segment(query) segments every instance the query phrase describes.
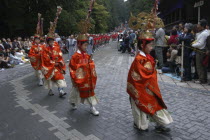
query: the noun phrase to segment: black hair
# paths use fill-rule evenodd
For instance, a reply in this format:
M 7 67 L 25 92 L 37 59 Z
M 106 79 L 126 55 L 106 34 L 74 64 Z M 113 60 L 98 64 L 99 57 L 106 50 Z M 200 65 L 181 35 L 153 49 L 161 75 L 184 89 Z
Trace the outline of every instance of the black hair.
M 193 29 L 188 29 L 188 33 L 191 33 Z
M 198 32 L 197 25 L 198 24 L 194 24 L 193 27 L 192 31 L 195 33 L 197 33 Z
M 183 22 L 178 23 L 184 25 L 184 22 Z
M 53 40 L 54 42 L 54 39 L 52 38 L 47 38 L 46 41 L 48 45 L 50 41 Z
M 12 56 L 13 55 L 15 55 L 15 50 L 13 48 L 11 51 Z
M 83 44 L 88 43 L 89 45 L 89 42 L 87 41 L 77 41 L 77 44 L 82 46 Z
M 3 56 L 5 55 L 2 53 L 0 53 L 1 58 Z
M 173 49 L 177 49 L 177 45 L 175 44 L 171 44 L 170 48 L 171 46 Z
M 178 30 L 179 29 L 179 25 L 175 25 L 174 27 Z
M 205 28 L 206 28 L 206 27 L 208 24 L 207 20 L 203 19 L 199 21 L 200 25 Z
M 40 39 L 39 37 L 38 37 L 34 37 L 34 41 L 37 39 L 41 40 Z
M 173 35 L 177 35 L 177 30 L 172 30 L 171 33 Z
M 143 40 L 140 40 L 139 38 L 137 45 L 139 50 L 143 50 L 142 49 L 141 45 L 143 44 Z M 153 40 L 149 41 L 147 39 L 145 45 L 149 44 L 149 43 L 153 42 Z

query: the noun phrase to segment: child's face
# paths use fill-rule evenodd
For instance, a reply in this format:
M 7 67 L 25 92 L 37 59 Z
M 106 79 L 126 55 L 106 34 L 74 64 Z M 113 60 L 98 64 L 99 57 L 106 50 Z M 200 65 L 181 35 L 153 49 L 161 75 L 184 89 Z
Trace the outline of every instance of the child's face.
M 82 43 L 81 50 L 85 52 L 86 52 L 86 51 L 88 44 L 89 43 L 84 43 L 83 45 Z
M 148 44 L 147 44 L 144 50 L 144 51 L 146 54 L 150 54 L 151 50 L 152 52 L 153 46 L 153 42 L 152 42 Z
M 53 46 L 54 44 L 54 40 L 50 40 L 49 42 L 49 46 Z
M 39 44 L 40 43 L 40 39 L 36 38 L 35 41 L 36 44 Z

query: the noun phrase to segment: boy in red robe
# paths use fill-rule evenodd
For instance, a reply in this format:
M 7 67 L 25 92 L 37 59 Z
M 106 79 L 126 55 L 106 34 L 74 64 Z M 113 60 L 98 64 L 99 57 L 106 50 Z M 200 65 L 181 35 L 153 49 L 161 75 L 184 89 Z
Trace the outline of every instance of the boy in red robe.
M 66 68 L 62 55 L 62 51 L 61 53 L 60 47 L 58 43 L 54 41 L 56 24 L 57 24 L 58 17 L 61 12 L 62 8 L 60 7 L 58 7 L 58 8 L 55 21 L 52 23 L 51 23 L 47 39 L 46 40 L 46 44 L 43 49 L 41 57 L 42 59 L 42 69 L 41 69 L 44 75 L 45 79 L 45 87 L 49 89 L 49 93 L 47 93 L 51 96 L 55 94 L 53 92 L 52 90 L 53 86 L 59 87 L 58 88 L 60 98 L 61 97 L 62 97 L 67 94 L 66 93 L 63 89 L 65 86 L 66 88 L 66 82 L 64 76 L 66 69 Z
M 43 47 L 40 43 L 40 37 L 42 34 L 42 29 L 41 14 L 38 14 L 38 22 L 36 30 L 36 33 L 34 37 L 34 42 L 32 43 L 32 47 L 30 49 L 28 56 L 30 59 L 31 64 L 35 71 L 35 75 L 39 78 L 39 86 L 43 86 L 43 78 L 44 78 L 42 73 L 41 70 L 41 52 L 43 48 Z
M 172 118 L 166 109 L 168 109 L 167 108 L 162 98 L 162 97 L 158 84 L 157 77 L 157 73 L 155 67 L 155 62 L 152 56 L 150 55 L 149 55 L 152 49 L 154 39 L 151 32 L 147 32 L 140 35 L 142 36 L 139 38 L 138 45 L 140 51 L 133 62 L 129 71 L 127 83 L 127 91 L 130 96 L 130 99 L 132 108 L 132 112 L 134 119 L 134 127 L 140 130 L 148 130 L 148 126 L 149 122 L 148 117 L 149 117 L 155 121 L 157 125 L 156 127 L 156 131 L 159 132 L 168 132 L 171 130 L 169 129 L 164 126 L 173 122 Z
M 70 75 L 72 82 L 72 92 L 71 90 L 69 101 L 72 106 L 73 110 L 77 109 L 77 105 L 79 105 L 81 103 L 85 104 L 89 104 L 91 108 L 91 110 L 90 110 L 93 115 L 97 116 L 100 114 L 99 113 L 94 106 L 95 105 L 99 102 L 98 101 L 95 95 L 94 89 L 95 89 L 97 77 L 95 69 L 95 65 L 90 55 L 87 54 L 86 51 L 88 44 L 88 39 L 86 35 L 84 34 L 82 34 L 78 36 L 78 50 L 72 57 L 69 64 Z
M 41 52 L 43 48 L 43 47 L 40 43 L 40 38 L 36 36 L 34 38 L 34 42 L 32 43 L 32 47 L 30 49 L 28 56 L 29 56 L 32 67 L 35 69 L 35 73 L 36 75 L 39 79 L 39 86 L 43 86 L 43 78 L 44 78 L 42 73 L 41 70 Z

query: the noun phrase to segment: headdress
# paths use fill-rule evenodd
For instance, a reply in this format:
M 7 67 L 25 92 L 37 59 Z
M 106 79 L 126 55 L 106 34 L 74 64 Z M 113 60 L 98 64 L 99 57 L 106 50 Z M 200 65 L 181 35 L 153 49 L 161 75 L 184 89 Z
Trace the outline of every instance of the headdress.
M 139 29 L 141 30 L 139 39 L 142 40 L 154 40 L 154 35 L 153 35 L 156 28 L 159 28 L 164 27 L 164 24 L 162 20 L 157 16 L 156 11 L 157 10 L 153 10 L 157 8 L 155 7 L 154 7 L 151 12 L 151 13 L 142 12 L 137 15 L 136 17 L 132 15 L 132 13 L 131 12 L 131 16 L 129 20 L 129 25 L 133 30 L 137 30 Z
M 43 18 L 41 18 L 41 14 L 39 12 L 38 15 L 38 21 L 36 29 L 36 34 L 35 32 L 34 38 L 40 38 L 43 33 L 42 28 L 43 23 L 42 25 L 43 22 Z
M 57 11 L 56 16 L 54 20 L 54 22 L 50 22 L 50 26 L 49 31 L 47 35 L 47 39 L 52 38 L 53 40 L 55 36 L 55 32 L 57 25 L 58 18 L 61 13 L 62 9 L 60 6 L 57 6 Z
M 86 19 L 81 20 L 77 25 L 80 32 L 80 34 L 78 36 L 77 41 L 81 42 L 88 41 L 87 33 L 92 26 L 93 26 L 90 22 L 90 15 L 92 11 L 95 1 L 96 0 L 91 0 L 90 2 L 90 6 L 88 11 Z

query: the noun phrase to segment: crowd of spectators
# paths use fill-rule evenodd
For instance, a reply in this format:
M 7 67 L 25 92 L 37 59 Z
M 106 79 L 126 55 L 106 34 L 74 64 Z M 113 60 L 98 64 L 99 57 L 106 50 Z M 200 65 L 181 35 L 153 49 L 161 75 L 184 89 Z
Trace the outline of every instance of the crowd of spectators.
M 0 71 L 3 71 L 8 68 L 12 68 L 16 65 L 21 65 L 29 62 L 28 55 L 29 52 L 31 47 L 34 40 L 34 39 L 33 35 L 31 38 L 27 37 L 23 39 L 21 37 L 17 37 L 12 40 L 9 38 L 5 39 L 5 38 L 0 39 Z M 77 49 L 77 34 L 68 36 L 70 37 L 60 36 L 56 33 L 55 34 L 55 41 L 58 42 L 62 52 L 65 54 L 69 53 L 69 57 L 74 54 L 74 53 Z M 87 52 L 91 54 L 100 46 L 109 42 L 109 41 L 112 36 L 109 34 L 101 34 L 99 35 L 88 35 L 89 43 L 89 44 Z M 41 37 L 41 45 L 45 44 L 45 38 L 47 37 L 43 37 L 42 39 Z
M 202 19 L 198 24 L 186 23 L 181 23 L 178 25 L 174 26 L 170 32 L 170 33 L 165 35 L 166 45 L 166 47 L 162 46 L 160 46 L 163 52 L 167 49 L 166 54 L 164 52 L 162 57 L 163 59 L 163 67 L 159 67 L 161 68 L 163 72 L 169 72 L 174 73 L 179 76 L 180 74 L 181 76 L 182 81 L 189 81 L 193 80 L 194 82 L 204 84 L 208 82 L 207 77 L 207 72 L 209 68 L 209 54 L 210 46 L 209 41 L 210 32 L 209 28 L 208 23 L 205 19 Z M 164 54 L 166 57 L 166 59 L 164 59 Z M 158 54 L 156 53 L 156 55 L 160 55 Z M 179 73 L 183 73 L 182 75 Z
M 210 57 L 210 32 L 208 22 L 203 18 L 198 24 L 186 23 L 181 23 L 174 26 L 170 29 L 159 28 L 155 30 L 154 34 L 155 40 L 155 44 L 154 49 L 151 54 L 157 61 L 157 69 L 160 69 L 164 73 L 171 73 L 175 76 L 181 76 L 181 81 L 189 81 L 193 80 L 194 82 L 203 84 L 207 83 L 207 72 L 210 67 L 209 61 Z M 139 30 L 135 32 L 131 29 L 130 31 L 119 34 L 118 39 L 120 46 L 118 50 L 124 53 L 127 51 L 133 56 L 135 56 L 136 47 L 134 47 L 137 41 L 136 41 L 141 32 Z
M 16 65 L 20 65 L 25 63 L 28 62 L 27 55 L 29 51 L 32 44 L 32 42 L 33 38 L 26 38 L 22 39 L 21 37 L 17 37 L 12 40 L 9 38 L 2 38 L 0 41 L 0 71 L 6 70 L 4 69 L 7 68 L 11 68 L 15 66 Z

